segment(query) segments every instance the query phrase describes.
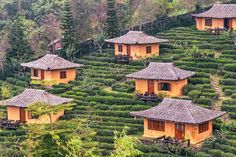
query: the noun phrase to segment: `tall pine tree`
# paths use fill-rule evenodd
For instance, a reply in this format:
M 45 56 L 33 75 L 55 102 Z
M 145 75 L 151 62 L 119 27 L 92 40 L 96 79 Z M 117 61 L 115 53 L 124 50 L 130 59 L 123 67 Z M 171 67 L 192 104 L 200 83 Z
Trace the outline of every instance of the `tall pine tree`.
M 9 38 L 9 42 L 11 46 L 11 48 L 7 54 L 6 58 L 8 62 L 10 62 L 13 66 L 18 67 L 18 64 L 25 61 L 29 60 L 33 55 L 33 52 L 27 40 L 26 36 L 24 32 L 25 31 L 24 22 L 24 17 L 21 15 L 17 15 L 17 16 L 14 22 L 11 24 Z
M 107 0 L 107 21 L 106 19 L 107 34 L 110 38 L 117 37 L 119 34 L 119 26 L 117 14 L 116 9 L 116 1 L 114 0 Z
M 64 12 L 62 21 L 62 25 L 64 30 L 64 38 L 62 40 L 62 45 L 63 49 L 61 55 L 64 57 L 66 57 L 66 50 L 70 49 L 72 46 L 72 48 L 76 48 L 76 44 L 75 31 L 74 21 L 72 13 L 71 4 L 70 0 L 67 0 L 64 5 Z

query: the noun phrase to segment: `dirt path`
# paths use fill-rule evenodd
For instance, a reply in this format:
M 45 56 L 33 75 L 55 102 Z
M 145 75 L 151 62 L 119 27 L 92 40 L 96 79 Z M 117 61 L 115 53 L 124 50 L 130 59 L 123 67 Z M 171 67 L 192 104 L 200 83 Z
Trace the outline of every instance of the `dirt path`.
M 230 97 L 226 96 L 225 95 L 222 88 L 220 84 L 220 80 L 219 76 L 213 75 L 211 75 L 210 78 L 211 84 L 215 92 L 217 93 L 218 97 L 216 100 L 214 100 L 212 108 L 214 110 L 221 111 L 222 104 L 224 100 L 231 99 Z M 220 118 L 224 121 L 229 121 L 229 115 L 227 114 L 221 117 L 223 118 Z

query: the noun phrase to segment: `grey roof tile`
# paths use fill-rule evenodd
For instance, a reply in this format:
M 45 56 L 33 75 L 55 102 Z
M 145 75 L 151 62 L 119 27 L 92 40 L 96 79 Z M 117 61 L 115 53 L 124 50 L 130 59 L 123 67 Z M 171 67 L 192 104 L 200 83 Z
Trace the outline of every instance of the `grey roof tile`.
M 236 4 L 214 4 L 211 9 L 208 10 L 204 12 L 197 14 L 192 14 L 192 16 L 196 17 L 200 17 L 217 18 L 236 18 Z
M 226 112 L 212 110 L 204 108 L 201 107 L 194 104 L 193 104 L 191 100 L 183 100 L 177 99 L 165 98 L 159 105 L 146 110 L 134 112 L 131 112 L 131 115 L 137 117 L 141 117 L 156 120 L 170 121 L 175 122 L 182 123 L 195 124 L 199 124 L 219 117 L 225 114 Z
M 144 69 L 134 73 L 125 76 L 128 78 L 143 79 L 163 80 L 181 80 L 190 77 L 195 74 L 194 72 L 183 70 L 174 66 L 173 63 L 162 63 L 150 62 L 150 63 L 147 68 Z
M 58 105 L 66 103 L 73 101 L 73 99 L 68 98 L 64 98 L 51 94 L 44 90 L 32 89 L 25 89 L 22 93 L 14 97 L 4 101 L 3 104 L 7 106 L 25 107 L 26 107 L 31 104 L 37 102 L 42 102 L 46 103 L 50 105 Z
M 168 40 L 166 39 L 161 39 L 148 35 L 141 31 L 129 31 L 129 32 L 122 36 L 111 39 L 104 40 L 109 43 L 128 44 L 150 44 L 159 43 L 168 42 Z
M 21 66 L 25 67 L 36 68 L 34 69 L 50 70 L 65 69 L 79 67 L 84 66 L 81 64 L 79 64 L 71 62 L 62 58 L 57 55 L 51 54 L 46 54 L 46 55 L 39 59 L 28 63 L 22 63 Z

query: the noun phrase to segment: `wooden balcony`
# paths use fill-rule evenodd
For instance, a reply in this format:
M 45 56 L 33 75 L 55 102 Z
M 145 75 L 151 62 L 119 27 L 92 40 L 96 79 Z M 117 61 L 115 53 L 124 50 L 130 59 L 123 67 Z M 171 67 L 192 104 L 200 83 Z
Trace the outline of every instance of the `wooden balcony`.
M 226 28 L 209 28 L 205 30 L 208 30 L 206 31 L 213 35 L 219 35 L 223 32 L 229 30 Z
M 0 120 L 0 128 L 4 129 L 13 130 L 17 130 L 17 129 L 20 125 L 21 122 L 20 121 L 8 120 Z
M 174 138 L 168 137 L 167 138 L 164 134 L 164 136 L 154 138 L 150 137 L 141 137 L 140 140 L 142 144 L 151 145 L 151 144 L 155 144 L 159 143 L 160 144 L 164 147 L 168 148 L 168 146 L 175 145 L 181 145 L 181 147 L 186 148 L 186 147 L 190 147 L 190 139 L 182 140 L 178 140 Z
M 130 63 L 128 62 L 132 61 L 132 57 L 127 55 L 116 55 L 115 58 L 116 62 L 119 63 Z
M 152 101 L 157 102 L 161 100 L 162 99 L 155 94 L 156 93 L 150 94 L 147 93 L 147 92 L 144 94 L 138 94 L 136 95 L 137 99 L 145 101 Z

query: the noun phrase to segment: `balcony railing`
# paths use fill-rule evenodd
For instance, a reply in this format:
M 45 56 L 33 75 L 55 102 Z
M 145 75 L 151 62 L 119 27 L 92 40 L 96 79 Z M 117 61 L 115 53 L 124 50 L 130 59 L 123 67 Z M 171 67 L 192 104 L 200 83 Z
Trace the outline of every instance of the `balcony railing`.
M 130 63 L 128 62 L 132 61 L 132 57 L 127 55 L 116 55 L 115 58 L 116 62 L 119 63 Z
M 20 121 L 8 120 L 0 120 L 0 128 L 4 129 L 15 130 L 19 127 L 21 122 Z
M 176 138 L 167 137 L 164 135 L 159 137 L 154 138 L 150 137 L 141 137 L 140 140 L 143 144 L 152 145 L 150 144 L 155 144 L 159 143 L 162 144 L 163 147 L 168 148 L 165 146 L 177 145 L 181 145 L 181 147 L 187 148 L 185 147 L 190 147 L 190 139 L 180 140 L 174 139 Z
M 137 99 L 145 101 L 155 101 L 156 102 L 161 100 L 162 99 L 155 94 L 156 93 L 148 94 L 147 92 L 144 94 L 138 94 L 136 95 Z
M 216 35 L 220 35 L 223 31 L 227 31 L 229 29 L 225 28 L 221 28 L 217 27 L 218 28 L 207 28 L 207 32 L 209 32 L 211 34 Z

